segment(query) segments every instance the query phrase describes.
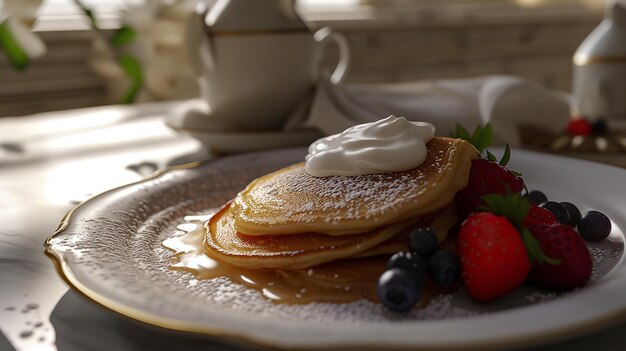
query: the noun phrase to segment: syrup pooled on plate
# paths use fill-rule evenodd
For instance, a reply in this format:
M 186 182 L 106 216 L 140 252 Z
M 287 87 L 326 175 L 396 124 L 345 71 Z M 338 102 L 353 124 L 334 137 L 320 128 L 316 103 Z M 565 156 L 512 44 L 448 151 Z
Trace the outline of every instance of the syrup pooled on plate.
M 202 244 L 204 236 L 203 224 L 211 215 L 202 216 L 185 216 L 185 222 L 176 227 L 180 232 L 162 242 L 164 247 L 174 252 L 169 269 L 190 272 L 199 280 L 226 277 L 235 282 L 257 291 L 275 303 L 296 304 L 303 304 L 315 302 L 352 302 L 363 298 L 372 301 L 378 301 L 376 293 L 376 283 L 385 268 L 388 257 L 384 255 L 365 258 L 344 259 L 331 262 L 307 269 L 288 270 L 284 269 L 252 269 L 233 266 L 210 257 L 205 251 Z M 431 297 L 444 291 L 430 283 L 426 285 L 419 305 L 425 305 Z

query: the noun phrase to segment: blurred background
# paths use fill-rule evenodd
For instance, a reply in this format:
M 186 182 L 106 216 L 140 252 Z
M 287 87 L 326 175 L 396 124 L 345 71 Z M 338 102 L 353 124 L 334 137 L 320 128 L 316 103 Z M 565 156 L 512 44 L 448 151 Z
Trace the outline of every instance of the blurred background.
M 600 0 L 296 0 L 297 10 L 313 30 L 328 25 L 347 36 L 352 54 L 352 66 L 346 81 L 350 83 L 375 83 L 409 81 L 425 79 L 460 78 L 492 74 L 510 74 L 533 80 L 550 89 L 571 91 L 572 69 L 572 55 L 582 41 L 602 19 L 604 1 Z M 122 35 L 123 50 L 133 53 L 141 65 L 144 79 L 143 88 L 130 102 L 181 100 L 196 97 L 198 92 L 191 69 L 186 61 L 184 46 L 186 22 L 197 0 L 160 0 L 148 1 L 126 0 L 84 0 L 80 2 L 69 0 L 0 0 L 6 4 L 12 1 L 37 4 L 32 29 L 48 48 L 45 54 L 29 61 L 25 70 L 14 69 L 5 54 L 0 54 L 0 116 L 17 116 L 41 112 L 120 103 L 132 85 L 124 71 L 115 61 L 101 38 L 111 38 L 121 28 L 130 28 L 133 37 L 125 41 Z M 337 49 L 331 46 L 326 52 L 325 65 L 335 66 Z M 91 12 L 99 30 L 95 34 L 86 9 Z

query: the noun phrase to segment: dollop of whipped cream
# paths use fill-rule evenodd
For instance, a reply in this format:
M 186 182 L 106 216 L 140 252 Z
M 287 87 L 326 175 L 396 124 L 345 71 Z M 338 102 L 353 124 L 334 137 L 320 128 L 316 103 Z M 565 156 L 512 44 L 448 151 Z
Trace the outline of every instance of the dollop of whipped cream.
M 402 117 L 390 116 L 378 121 L 354 126 L 341 133 L 319 139 L 310 145 L 306 158 L 305 171 L 309 174 L 316 177 L 337 176 L 351 176 L 402 171 L 414 168 L 422 164 L 426 158 L 427 154 L 426 144 L 433 138 L 436 129 L 432 124 L 423 122 L 411 122 Z

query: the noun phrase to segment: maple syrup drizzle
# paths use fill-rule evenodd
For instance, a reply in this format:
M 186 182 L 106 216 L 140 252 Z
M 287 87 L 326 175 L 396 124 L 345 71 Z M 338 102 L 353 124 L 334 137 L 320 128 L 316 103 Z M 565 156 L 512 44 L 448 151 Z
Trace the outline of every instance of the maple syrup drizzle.
M 275 303 L 296 304 L 304 304 L 314 302 L 351 302 L 364 298 L 377 303 L 376 282 L 385 269 L 387 256 L 338 260 L 307 269 L 290 270 L 282 269 L 258 269 L 242 268 L 227 264 L 211 257 L 203 248 L 202 242 L 204 235 L 203 223 L 213 214 L 198 216 L 185 216 L 185 222 L 177 227 L 178 233 L 162 242 L 163 246 L 174 253 L 168 269 L 189 272 L 193 274 L 197 280 L 211 279 L 226 277 L 235 282 L 260 292 L 264 297 Z M 445 291 L 428 282 L 422 293 L 421 305 L 425 305 L 431 297 Z

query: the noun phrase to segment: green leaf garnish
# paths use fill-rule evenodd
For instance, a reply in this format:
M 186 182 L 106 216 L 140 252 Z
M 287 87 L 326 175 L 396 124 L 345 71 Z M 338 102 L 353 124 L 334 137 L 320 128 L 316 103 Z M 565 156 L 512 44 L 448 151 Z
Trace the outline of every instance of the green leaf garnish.
M 497 162 L 497 160 L 496 156 L 491 153 L 491 152 L 487 150 L 486 153 L 487 155 L 487 159 L 492 162 Z
M 6 20 L 0 24 L 0 47 L 7 57 L 12 66 L 18 70 L 22 71 L 27 67 L 29 62 L 29 58 L 27 54 L 23 49 L 20 44 L 16 41 L 11 32 L 9 27 L 8 20 Z

